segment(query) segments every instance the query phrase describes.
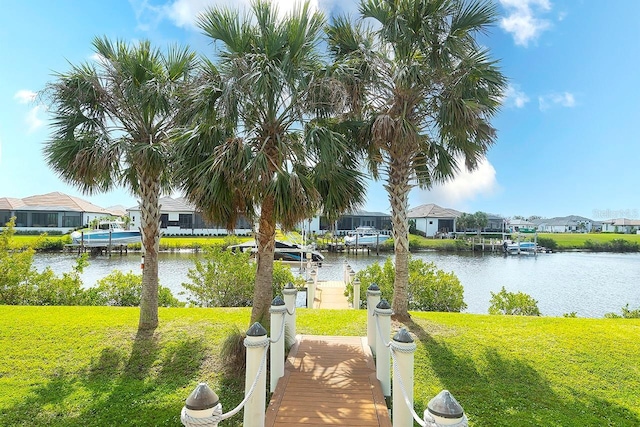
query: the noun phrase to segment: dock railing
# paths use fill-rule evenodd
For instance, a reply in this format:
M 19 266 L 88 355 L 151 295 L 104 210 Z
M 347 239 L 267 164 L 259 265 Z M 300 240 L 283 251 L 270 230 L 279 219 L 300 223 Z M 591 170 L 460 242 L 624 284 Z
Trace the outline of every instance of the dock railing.
M 267 331 L 261 324 L 256 322 L 248 329 L 244 343 L 246 350 L 245 394 L 244 400 L 232 410 L 224 414 L 219 399 L 215 392 L 205 383 L 200 383 L 186 400 L 185 404 L 181 412 L 181 421 L 184 426 L 189 427 L 205 426 L 212 427 L 218 426 L 220 422 L 232 417 L 244 408 L 243 427 L 264 427 L 265 423 L 266 403 L 266 373 L 267 369 L 266 362 L 269 347 L 271 346 L 270 359 L 270 392 L 274 391 L 278 381 L 284 374 L 284 350 L 287 337 L 292 337 L 295 341 L 295 299 L 296 290 L 292 284 L 288 284 L 283 291 L 284 299 L 278 296 L 273 300 L 270 309 L 270 327 L 271 339 L 267 335 Z
M 417 414 L 414 408 L 413 394 L 414 382 L 414 356 L 416 345 L 413 339 L 406 329 L 402 328 L 390 339 L 391 331 L 391 316 L 393 312 L 389 303 L 381 295 L 380 288 L 375 284 L 371 284 L 367 291 L 367 308 L 368 312 L 367 341 L 376 357 L 376 377 L 381 383 L 383 394 L 387 397 L 391 397 L 393 404 L 392 421 L 393 427 L 412 427 L 414 420 L 422 427 L 437 427 L 441 426 L 458 427 L 464 427 L 468 426 L 467 418 L 461 406 L 447 389 L 442 391 L 428 403 L 422 417 Z M 391 369 L 393 373 L 392 381 L 390 377 Z

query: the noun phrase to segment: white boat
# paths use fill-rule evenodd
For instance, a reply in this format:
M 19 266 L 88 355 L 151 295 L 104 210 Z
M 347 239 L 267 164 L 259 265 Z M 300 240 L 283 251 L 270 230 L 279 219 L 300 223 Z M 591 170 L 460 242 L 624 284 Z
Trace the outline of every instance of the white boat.
M 129 230 L 125 229 L 124 224 L 120 221 L 102 221 L 95 230 L 84 232 L 75 231 L 71 233 L 71 236 L 73 244 L 81 244 L 90 247 L 95 247 L 113 245 L 122 245 L 132 243 L 137 243 L 141 242 L 141 234 L 139 230 Z
M 276 240 L 274 254 L 274 260 L 291 261 L 299 261 L 307 259 L 307 254 L 311 254 L 311 262 L 321 262 L 325 259 L 323 255 L 312 247 Z M 229 246 L 229 248 L 233 251 L 239 250 L 244 252 L 249 250 L 253 253 L 257 253 L 257 243 L 253 240 L 241 244 Z
M 345 235 L 344 241 L 346 246 L 373 246 L 381 244 L 388 239 L 390 236 L 382 234 L 377 230 L 373 227 L 357 227 L 354 231 L 350 231 L 346 237 Z
M 511 254 L 524 253 L 535 253 L 538 245 L 534 242 L 511 242 L 505 241 L 503 245 L 506 252 Z

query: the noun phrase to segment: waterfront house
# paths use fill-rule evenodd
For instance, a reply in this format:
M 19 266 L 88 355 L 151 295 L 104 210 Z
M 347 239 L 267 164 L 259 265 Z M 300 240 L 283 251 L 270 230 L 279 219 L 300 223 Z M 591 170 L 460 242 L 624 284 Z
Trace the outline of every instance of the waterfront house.
M 359 210 L 359 211 L 350 212 L 340 216 L 334 225 L 336 235 L 342 236 L 359 227 L 373 227 L 382 234 L 390 235 L 392 229 L 391 222 L 391 218 L 388 213 Z M 300 222 L 299 228 L 311 233 L 322 234 L 329 232 L 332 228 L 330 222 L 325 216 L 317 215 L 309 220 Z
M 434 204 L 424 204 L 408 210 L 408 217 L 410 221 L 415 221 L 415 225 L 418 232 L 422 233 L 427 237 L 433 237 L 437 235 L 452 233 L 456 231 L 455 224 L 456 219 L 463 213 L 453 209 L 443 208 Z
M 16 217 L 15 227 L 16 231 L 22 231 L 66 233 L 80 227 L 85 226 L 95 219 L 114 215 L 110 210 L 100 207 L 80 198 L 71 196 L 60 192 L 53 192 L 41 195 L 36 195 L 20 199 L 5 197 L 0 199 L 0 221 L 3 226 L 12 217 Z
M 602 222 L 602 232 L 618 233 L 631 234 L 638 233 L 638 230 L 640 230 L 640 220 L 623 218 L 619 218 Z
M 588 218 L 574 215 L 569 216 L 537 219 L 532 221 L 535 225 L 538 232 L 551 233 L 581 233 L 579 232 L 587 233 L 595 230 L 596 225 L 593 220 Z
M 159 201 L 161 213 L 161 231 L 163 235 L 170 236 L 190 235 L 211 236 L 227 235 L 228 231 L 224 225 L 207 222 L 195 206 L 183 198 L 161 197 Z M 136 229 L 141 226 L 141 209 L 139 205 L 127 209 L 128 216 L 131 220 L 130 227 Z M 252 224 L 243 217 L 240 217 L 233 233 L 237 235 L 249 235 L 252 231 Z

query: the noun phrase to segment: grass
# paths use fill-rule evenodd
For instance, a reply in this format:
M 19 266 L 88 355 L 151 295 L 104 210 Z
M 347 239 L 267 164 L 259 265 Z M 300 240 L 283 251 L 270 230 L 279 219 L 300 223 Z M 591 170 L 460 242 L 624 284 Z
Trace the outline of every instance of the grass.
M 609 243 L 615 240 L 623 239 L 633 244 L 640 244 L 640 235 L 634 234 L 599 233 L 540 233 L 537 238 L 550 238 L 557 242 L 559 250 L 587 249 L 584 243 L 589 240 L 597 244 Z M 160 242 L 160 251 L 174 251 L 184 249 L 199 249 L 206 246 L 219 245 L 225 245 L 228 241 L 226 236 L 162 236 Z M 460 239 L 439 239 L 427 238 L 416 235 L 409 235 L 411 251 L 417 250 L 462 251 L 470 250 L 470 246 Z M 58 249 L 71 242 L 69 236 L 48 236 L 43 240 L 41 236 L 25 235 L 15 235 L 14 240 L 19 247 L 34 247 L 38 249 Z M 379 246 L 381 251 L 393 252 L 393 240 L 392 237 Z M 288 237 L 279 232 L 276 238 L 281 239 L 289 237 L 303 239 L 296 233 L 290 233 Z M 240 236 L 236 239 L 240 244 L 253 238 Z M 129 245 L 131 249 L 140 249 L 140 244 Z M 477 237 L 470 233 L 466 238 Z M 54 245 L 57 241 L 62 243 L 58 246 Z M 533 239 L 531 234 L 527 239 Z
M 138 309 L 131 308 L 95 307 L 27 307 L 1 306 L 0 315 L 0 426 L 93 426 L 134 425 L 147 426 L 180 425 L 179 414 L 186 398 L 199 381 L 207 381 L 220 397 L 225 410 L 230 410 L 242 399 L 243 385 L 221 375 L 220 347 L 227 334 L 236 327 L 246 330 L 251 309 L 160 309 L 160 327 L 152 334 L 137 334 Z M 446 313 L 414 313 L 412 322 L 406 325 L 415 334 L 418 346 L 415 356 L 415 406 L 420 414 L 430 399 L 442 389 L 449 389 L 467 411 L 471 426 L 574 426 L 597 425 L 634 426 L 640 425 L 640 333 L 640 320 L 496 316 Z M 362 336 L 366 334 L 366 310 L 298 310 L 297 333 Z M 224 422 L 225 426 L 241 425 L 239 415 Z
M 608 243 L 619 238 L 634 243 L 640 243 L 640 235 L 636 234 L 597 233 L 539 233 L 538 237 L 544 237 L 553 239 L 557 242 L 559 249 L 581 249 L 585 247 L 585 242 L 588 240 L 599 243 Z

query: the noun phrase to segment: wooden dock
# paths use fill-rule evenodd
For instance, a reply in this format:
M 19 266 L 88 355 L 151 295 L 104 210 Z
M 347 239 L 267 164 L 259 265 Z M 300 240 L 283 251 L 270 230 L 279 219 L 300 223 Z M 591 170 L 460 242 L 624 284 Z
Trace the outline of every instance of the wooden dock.
M 345 290 L 345 286 L 344 282 L 338 281 L 319 281 L 317 285 L 314 304 L 314 308 L 325 309 L 346 309 L 350 308 L 347 298 L 344 294 Z
M 337 337 L 304 335 L 298 337 L 297 342 L 292 348 L 285 366 L 285 375 L 280 379 L 267 409 L 266 427 L 289 426 L 319 426 L 332 425 L 355 426 L 378 426 L 391 427 L 391 422 L 379 381 L 377 381 L 373 357 L 364 337 Z

